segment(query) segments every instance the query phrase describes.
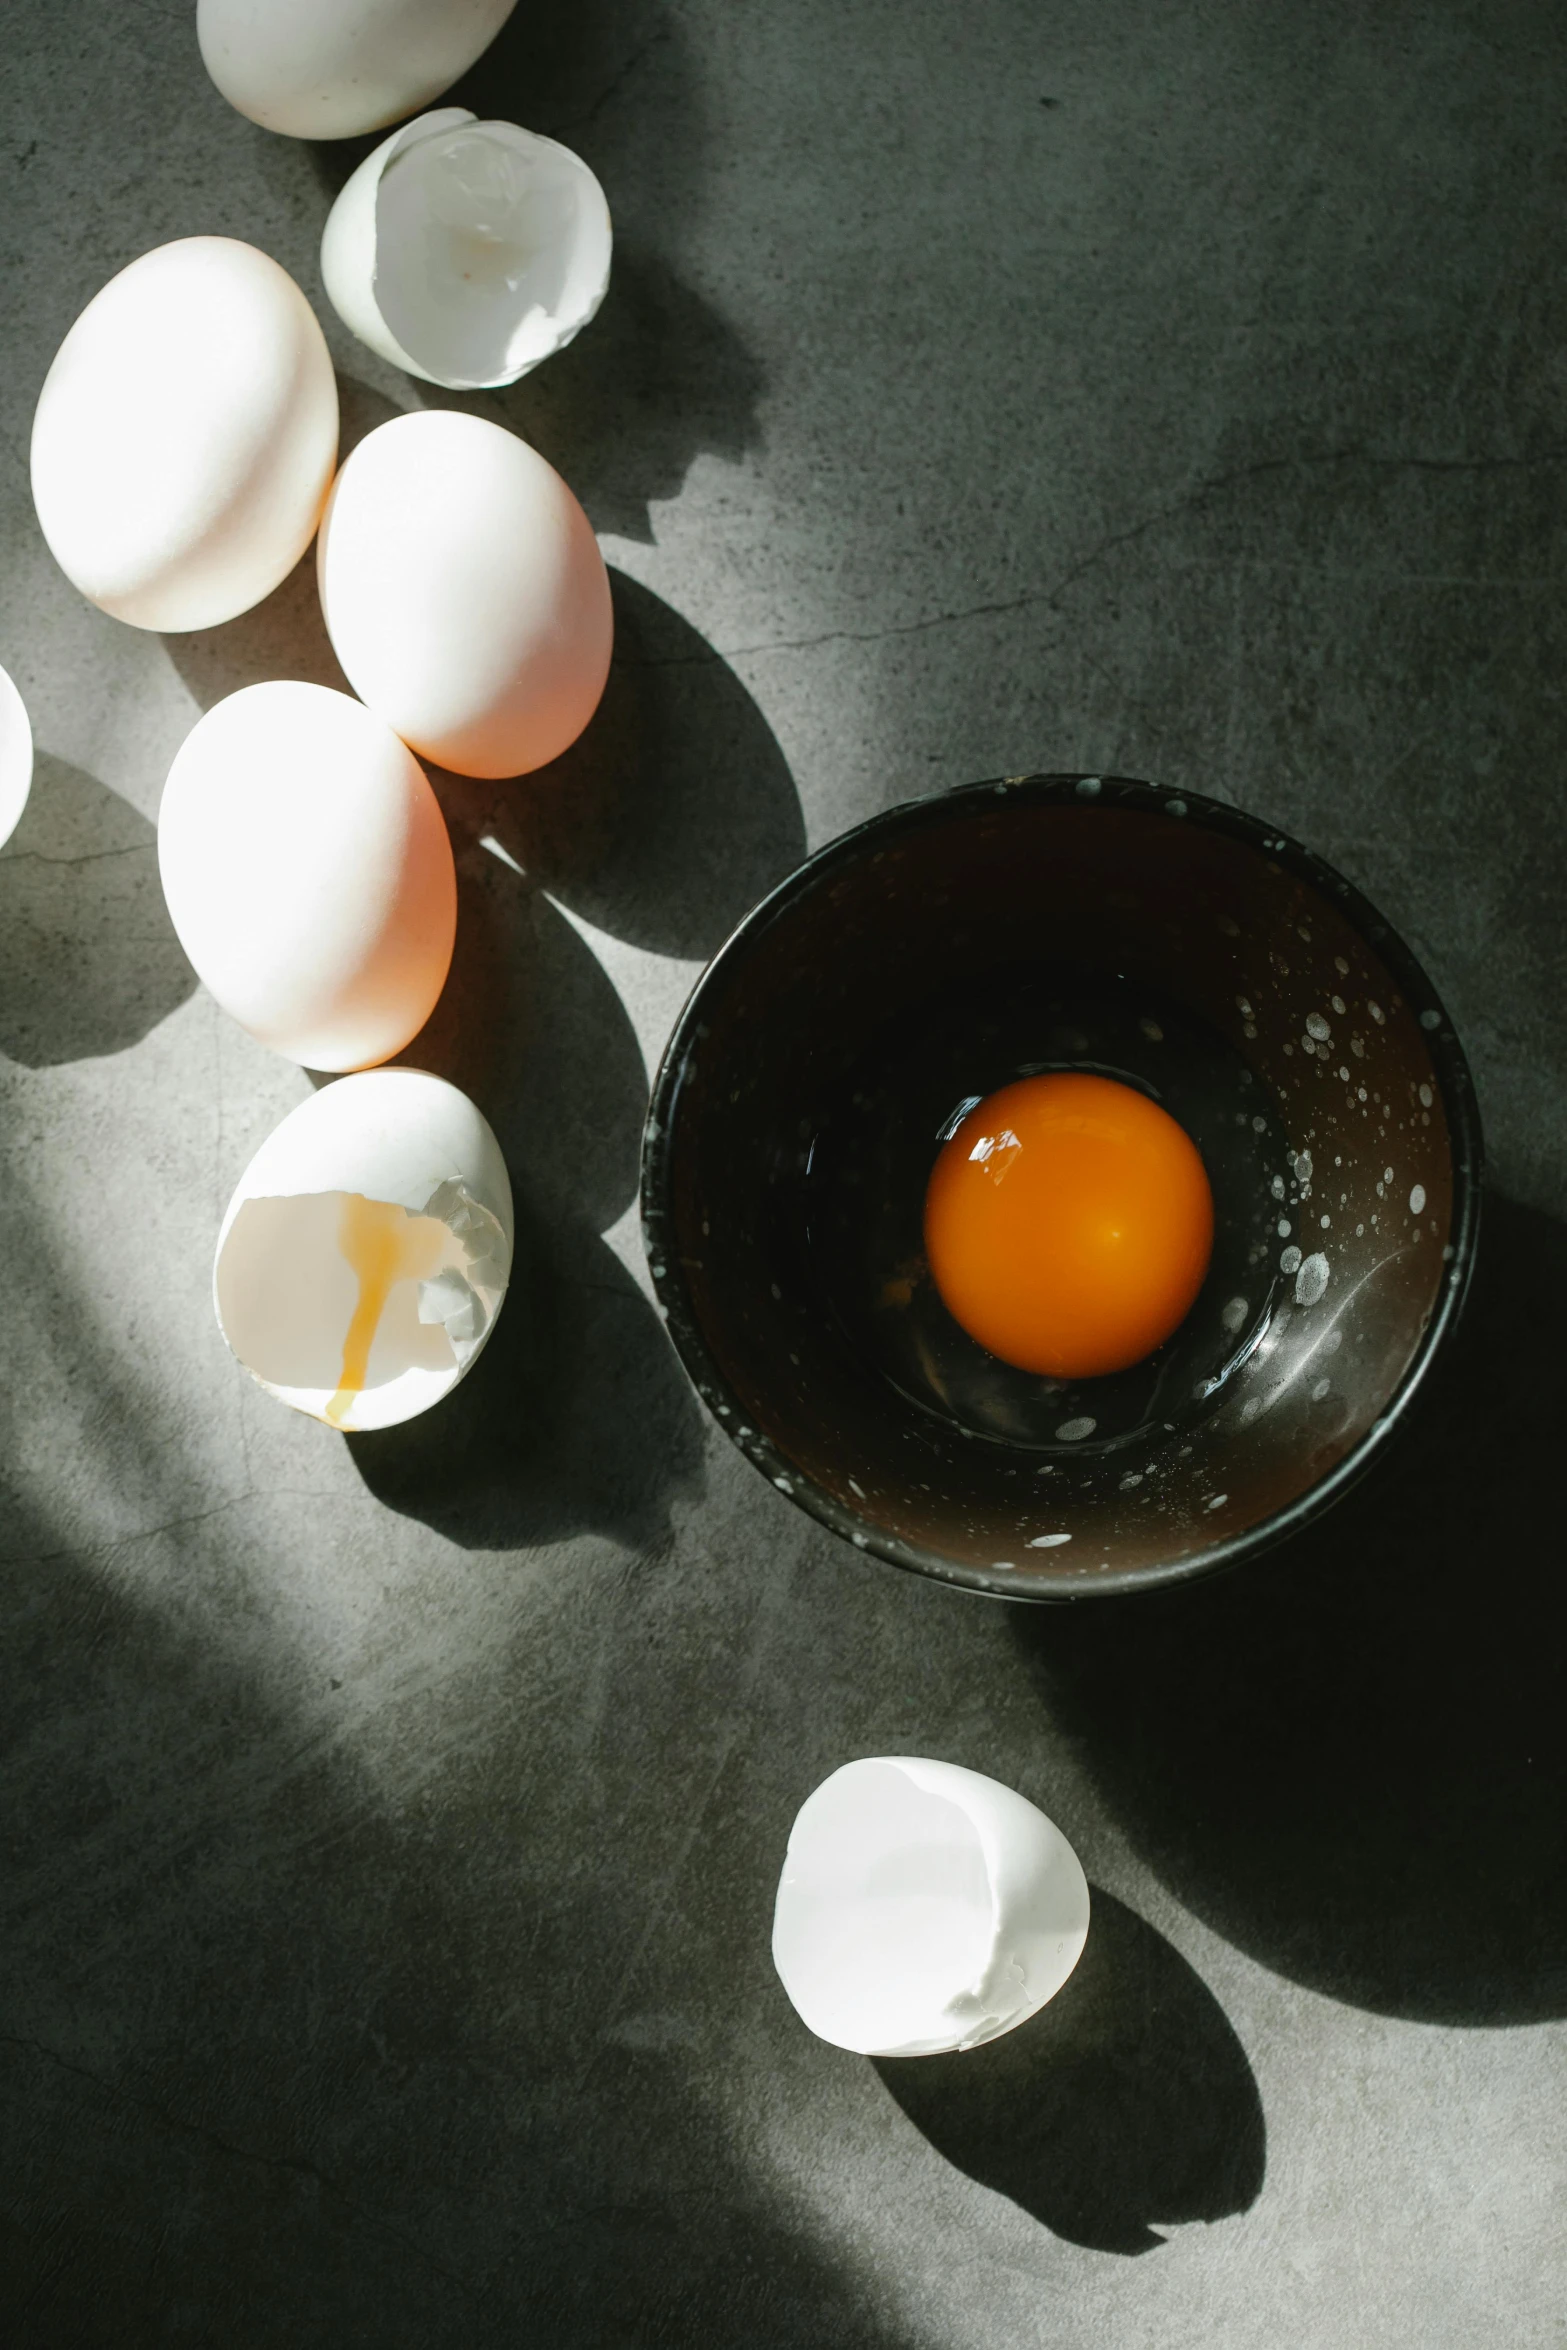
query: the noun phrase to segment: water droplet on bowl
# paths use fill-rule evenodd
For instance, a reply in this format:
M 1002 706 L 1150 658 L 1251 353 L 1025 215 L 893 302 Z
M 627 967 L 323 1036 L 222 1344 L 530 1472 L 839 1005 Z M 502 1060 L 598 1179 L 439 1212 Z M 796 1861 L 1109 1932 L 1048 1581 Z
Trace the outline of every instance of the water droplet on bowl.
M 1300 1266 L 1296 1276 L 1295 1292 L 1296 1302 L 1303 1306 L 1314 1305 L 1325 1294 L 1329 1281 L 1329 1268 L 1326 1256 L 1319 1251 L 1306 1258 Z

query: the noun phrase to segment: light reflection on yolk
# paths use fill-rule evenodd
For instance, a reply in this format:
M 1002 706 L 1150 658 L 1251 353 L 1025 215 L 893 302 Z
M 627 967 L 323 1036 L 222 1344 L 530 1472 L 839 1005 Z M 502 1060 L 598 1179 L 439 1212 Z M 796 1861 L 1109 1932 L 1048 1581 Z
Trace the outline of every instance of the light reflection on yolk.
M 338 1246 L 358 1279 L 358 1298 L 345 1338 L 338 1390 L 325 1407 L 324 1418 L 341 1429 L 365 1385 L 374 1338 L 392 1288 L 403 1279 L 427 1279 L 440 1268 L 444 1229 L 431 1218 L 411 1217 L 402 1205 L 345 1193 L 341 1214 Z
M 1088 1378 L 1127 1368 L 1163 1344 L 1190 1310 L 1207 1272 L 1213 1237 L 1213 1200 L 1201 1156 L 1183 1129 L 1158 1105 L 1126 1084 L 1088 1074 L 1060 1073 L 1026 1078 L 993 1093 L 967 1114 L 938 1157 L 928 1185 L 924 1220 L 926 1253 L 938 1291 L 953 1317 L 982 1347 L 1017 1368 L 1058 1378 Z

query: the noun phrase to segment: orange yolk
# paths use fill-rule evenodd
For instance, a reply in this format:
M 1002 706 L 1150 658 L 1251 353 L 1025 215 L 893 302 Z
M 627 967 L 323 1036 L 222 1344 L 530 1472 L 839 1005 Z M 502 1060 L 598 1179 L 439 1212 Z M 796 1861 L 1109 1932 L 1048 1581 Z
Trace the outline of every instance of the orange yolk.
M 1192 1306 L 1208 1269 L 1213 1233 L 1212 1195 L 1201 1157 L 1187 1134 L 1160 1106 L 1130 1087 L 1092 1074 L 1062 1073 L 1025 1078 L 993 1093 L 966 1115 L 937 1158 L 925 1198 L 924 1233 L 928 1261 L 941 1299 L 965 1331 L 989 1352 L 1024 1370 L 1059 1378 L 1087 1378 L 1124 1369 L 1152 1352 L 1174 1331 Z

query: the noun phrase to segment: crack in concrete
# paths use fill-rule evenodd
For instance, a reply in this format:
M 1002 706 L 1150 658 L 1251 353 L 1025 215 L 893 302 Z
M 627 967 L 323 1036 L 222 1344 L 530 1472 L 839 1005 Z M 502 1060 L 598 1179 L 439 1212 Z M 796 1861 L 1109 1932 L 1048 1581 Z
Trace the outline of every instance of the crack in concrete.
M 249 1489 L 209 1508 L 116 1535 L 106 1535 L 61 1548 L 51 1553 L 0 1557 L 0 1567 L 26 1570 L 111 1554 L 224 1516 L 252 1501 L 269 1502 L 278 1498 L 299 1498 L 316 1502 L 346 1502 L 352 1506 L 375 1501 L 370 1493 L 336 1492 L 283 1485 Z
M 637 68 L 654 48 L 671 37 L 669 29 L 665 27 L 655 32 L 621 65 L 585 112 L 554 127 L 549 135 L 559 137 L 568 132 L 576 132 L 594 121 L 612 101 Z
M 56 855 L 37 850 L 9 851 L 0 856 L 0 865 L 35 861 L 68 868 L 130 855 L 145 855 L 155 853 L 156 843 L 151 840 L 120 847 L 68 856 Z
M 977 619 L 1005 616 L 1055 601 L 1110 555 L 1168 523 L 1197 510 L 1223 492 L 1245 482 L 1282 472 L 1358 464 L 1380 471 L 1421 471 L 1439 474 L 1491 473 L 1567 463 L 1567 448 L 1522 455 L 1473 459 L 1383 456 L 1354 446 L 1342 449 L 1264 459 L 1198 483 L 1189 493 L 1120 531 L 1106 536 L 1066 571 L 1045 586 L 873 630 L 836 629 L 798 638 L 768 640 L 730 647 L 708 647 L 696 653 L 625 663 L 627 667 L 662 668 L 734 661 L 840 642 L 873 644 L 923 633 Z
M 173 2133 L 195 2139 L 236 2161 L 312 2179 L 379 2235 L 403 2249 L 474 2302 L 482 2304 L 482 2292 L 344 2188 L 335 2178 L 304 2157 L 272 2154 L 242 2146 L 209 2126 L 184 2119 L 153 2100 L 133 2093 L 119 2083 L 69 2059 L 32 2037 L 0 2032 L 0 2043 L 32 2054 L 148 2116 Z

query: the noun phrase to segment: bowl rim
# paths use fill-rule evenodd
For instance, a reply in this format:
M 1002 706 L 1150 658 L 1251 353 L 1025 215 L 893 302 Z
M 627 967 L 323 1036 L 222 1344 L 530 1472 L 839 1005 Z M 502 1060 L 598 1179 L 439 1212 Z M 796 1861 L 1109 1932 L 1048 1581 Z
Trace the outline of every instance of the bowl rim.
M 643 1136 L 640 1189 L 642 1236 L 659 1312 L 689 1379 L 723 1433 L 776 1489 L 859 1551 L 977 1596 L 1030 1604 L 1066 1603 L 1188 1582 L 1243 1562 L 1300 1530 L 1333 1504 L 1382 1456 L 1460 1318 L 1470 1290 L 1479 1239 L 1484 1147 L 1473 1077 L 1452 1021 L 1417 956 L 1371 901 L 1329 863 L 1291 836 L 1229 803 L 1135 778 L 1041 771 L 973 783 L 895 803 L 832 838 L 806 858 L 743 917 L 697 978 L 668 1039 L 652 1087 Z M 1452 1146 L 1453 1192 L 1450 1266 L 1429 1322 L 1382 1413 L 1325 1476 L 1281 1508 L 1241 1532 L 1181 1558 L 1099 1573 L 1049 1590 L 999 1585 L 993 1569 L 974 1568 L 890 1532 L 822 1488 L 755 1427 L 706 1343 L 676 1251 L 662 1243 L 672 1177 L 673 1137 L 685 1068 L 703 1027 L 703 1003 L 722 974 L 824 877 L 859 860 L 867 843 L 950 819 L 954 805 L 998 797 L 1040 805 L 1111 807 L 1195 823 L 1258 850 L 1338 904 L 1385 963 L 1419 1017 L 1438 1078 Z

